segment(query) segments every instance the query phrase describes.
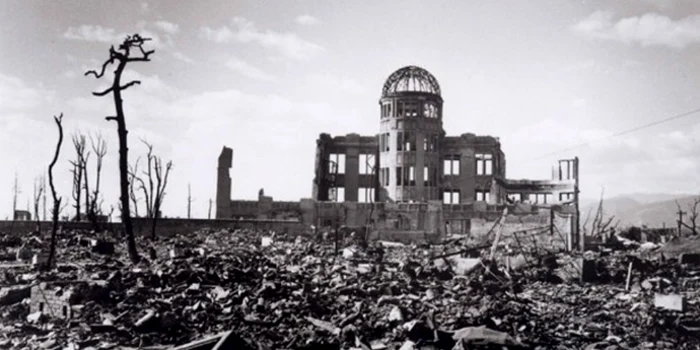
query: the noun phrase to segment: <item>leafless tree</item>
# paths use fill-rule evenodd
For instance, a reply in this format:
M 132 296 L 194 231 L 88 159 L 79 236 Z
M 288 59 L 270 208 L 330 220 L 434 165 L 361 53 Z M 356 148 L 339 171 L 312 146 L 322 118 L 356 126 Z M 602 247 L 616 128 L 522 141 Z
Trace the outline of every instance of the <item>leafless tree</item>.
M 72 136 L 72 140 L 76 154 L 76 159 L 69 162 L 72 166 L 73 186 L 72 197 L 74 201 L 74 207 L 76 211 L 75 221 L 81 221 L 81 206 L 83 187 L 87 188 L 87 184 L 83 184 L 84 178 L 87 183 L 86 171 L 89 152 L 86 147 L 86 137 L 82 133 L 78 132 Z
M 13 190 L 13 211 L 12 215 L 13 217 L 13 221 L 16 220 L 17 203 L 18 197 L 21 192 L 21 190 L 18 183 L 18 176 L 16 172 L 15 173 L 14 183 Z
M 188 186 L 187 209 L 187 218 L 190 219 L 191 217 L 191 205 L 194 200 L 192 199 L 191 194 L 191 187 L 189 183 L 188 182 Z
M 112 205 L 110 205 L 110 210 L 107 216 L 108 218 L 108 222 L 112 223 L 112 216 L 115 210 L 115 207 Z
M 129 197 L 133 205 L 133 209 L 134 217 L 139 217 L 138 202 L 139 200 L 137 192 L 137 179 L 138 169 L 140 158 L 137 159 L 133 166 L 129 164 Z
M 103 160 L 107 152 L 107 146 L 105 141 L 101 134 L 97 133 L 96 139 L 90 136 L 91 147 L 96 157 L 95 187 L 91 195 L 88 189 L 88 185 L 87 172 L 85 172 L 85 179 L 87 204 L 86 213 L 96 232 L 99 228 L 97 217 L 102 214 L 101 205 L 102 203 L 99 196 L 101 175 Z
M 40 223 L 41 217 L 39 213 L 39 209 L 42 195 L 45 190 L 45 179 L 42 175 L 34 180 L 34 194 L 33 199 L 35 220 L 37 225 L 36 230 L 37 234 L 41 232 L 41 225 Z
M 61 206 L 61 198 L 57 196 L 54 185 L 53 176 L 53 169 L 58 159 L 63 139 L 62 119 L 63 115 L 61 112 L 61 115 L 57 117 L 53 116 L 59 131 L 59 137 L 56 148 L 54 158 L 50 164 L 48 172 L 49 176 L 49 182 L 52 194 L 53 200 L 52 220 L 53 222 L 51 236 L 49 255 L 47 263 L 47 267 L 53 266 L 56 253 L 56 237 L 58 225 L 58 219 Z
M 47 217 L 47 210 L 46 203 L 47 197 L 46 184 L 45 177 L 43 177 L 43 186 L 44 190 L 42 196 L 43 215 L 42 218 L 43 221 L 46 221 Z
M 99 73 L 93 70 L 85 73 L 86 76 L 92 74 L 98 79 L 103 76 L 108 65 L 117 63 L 117 67 L 114 73 L 114 79 L 111 86 L 102 92 L 92 92 L 96 96 L 105 96 L 112 93 L 117 115 L 105 117 L 108 121 L 112 120 L 117 122 L 119 142 L 120 196 L 122 216 L 121 216 L 125 234 L 127 239 L 127 249 L 132 263 L 138 263 L 140 259 L 137 249 L 132 227 L 129 198 L 128 140 L 123 105 L 122 92 L 132 86 L 141 83 L 137 80 L 122 85 L 121 80 L 122 74 L 128 63 L 133 62 L 145 62 L 150 61 L 150 56 L 155 50 L 145 51 L 143 45 L 151 38 L 144 38 L 137 33 L 126 38 L 116 49 L 112 46 L 109 51 L 109 57 L 103 64 Z
M 136 176 L 135 179 L 140 183 L 139 187 L 143 193 L 146 205 L 147 217 L 152 219 L 152 224 L 151 237 L 155 240 L 156 230 L 156 224 L 160 214 L 160 209 L 165 195 L 165 191 L 169 174 L 172 167 L 172 160 L 166 163 L 164 169 L 162 160 L 160 157 L 153 154 L 153 146 L 144 140 L 140 140 L 145 144 L 148 149 L 146 161 L 146 169 L 142 171 L 143 177 Z
M 679 218 L 678 222 L 679 226 L 679 232 L 681 225 L 691 230 L 693 235 L 698 235 L 697 226 L 697 221 L 700 214 L 700 197 L 698 197 L 693 199 L 693 202 L 688 204 L 688 211 L 683 213 L 680 203 L 676 200 L 675 202 L 678 209 Z M 687 214 L 687 216 L 689 223 L 684 222 L 683 217 L 684 214 Z
M 604 192 L 605 191 L 601 192 L 601 197 L 597 208 L 596 213 L 591 224 L 590 230 L 590 234 L 587 235 L 591 237 L 598 237 L 614 232 L 619 224 L 619 220 L 613 224 L 615 217 L 611 216 L 607 218 L 605 217 L 605 213 L 603 209 L 604 197 Z M 590 211 L 583 225 L 584 234 L 586 234 L 586 229 L 586 225 L 588 221 L 590 216 Z

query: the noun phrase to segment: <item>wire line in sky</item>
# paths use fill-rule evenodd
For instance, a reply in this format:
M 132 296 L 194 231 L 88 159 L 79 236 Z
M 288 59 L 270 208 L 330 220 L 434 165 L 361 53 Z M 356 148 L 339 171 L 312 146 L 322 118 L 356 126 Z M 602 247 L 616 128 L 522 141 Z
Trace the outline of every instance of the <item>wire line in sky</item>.
M 598 142 L 612 138 L 625 135 L 633 132 L 664 123 L 677 119 L 689 116 L 700 112 L 700 108 L 689 111 L 667 118 L 649 123 L 642 125 L 626 130 L 618 132 L 608 136 L 597 139 L 598 140 L 589 141 L 573 146 L 567 148 L 552 152 L 546 154 L 532 159 L 535 160 L 543 158 L 589 145 L 592 143 Z

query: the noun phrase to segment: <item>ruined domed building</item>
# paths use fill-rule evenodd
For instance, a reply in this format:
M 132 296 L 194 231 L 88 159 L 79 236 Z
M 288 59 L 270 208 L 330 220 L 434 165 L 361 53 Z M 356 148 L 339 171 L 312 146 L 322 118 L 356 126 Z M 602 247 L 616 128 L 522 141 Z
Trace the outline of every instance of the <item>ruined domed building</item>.
M 490 219 L 497 218 L 506 204 L 512 206 L 511 213 L 521 212 L 529 215 L 543 208 L 551 211 L 575 213 L 578 166 L 578 158 L 561 160 L 554 169 L 551 180 L 510 180 L 506 178 L 506 160 L 498 138 L 465 133 L 458 136 L 448 136 L 443 128 L 443 101 L 438 80 L 424 68 L 408 66 L 391 73 L 384 84 L 379 101 L 378 134 L 364 136 L 352 133 L 342 136 L 321 135 L 316 142 L 315 166 L 311 198 L 295 202 L 276 202 L 262 194 L 258 201 L 230 201 L 231 184 L 227 169 L 231 166 L 232 151 L 225 147 L 219 160 L 219 179 L 217 191 L 217 218 L 274 218 L 294 216 L 306 223 L 321 227 L 339 223 L 352 226 L 370 225 L 380 230 L 424 231 L 433 233 L 469 231 L 474 218 Z

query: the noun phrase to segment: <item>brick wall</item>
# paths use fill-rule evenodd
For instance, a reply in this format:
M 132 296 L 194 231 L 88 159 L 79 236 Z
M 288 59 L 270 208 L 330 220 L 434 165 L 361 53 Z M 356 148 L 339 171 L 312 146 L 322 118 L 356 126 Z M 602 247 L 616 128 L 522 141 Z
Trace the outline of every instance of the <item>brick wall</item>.
M 63 289 L 63 293 L 57 292 L 61 290 L 56 286 L 50 284 L 42 283 L 31 288 L 31 294 L 30 313 L 34 313 L 40 311 L 44 314 L 50 317 L 61 318 L 72 318 L 72 311 L 69 302 L 70 291 Z

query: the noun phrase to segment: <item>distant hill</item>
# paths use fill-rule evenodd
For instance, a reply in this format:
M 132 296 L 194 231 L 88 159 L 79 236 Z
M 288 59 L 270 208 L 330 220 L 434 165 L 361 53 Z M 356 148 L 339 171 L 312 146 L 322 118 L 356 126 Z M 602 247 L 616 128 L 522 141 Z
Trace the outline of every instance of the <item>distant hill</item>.
M 606 218 L 615 215 L 615 222 L 620 221 L 620 226 L 629 226 L 633 225 L 637 226 L 646 225 L 649 227 L 662 227 L 665 222 L 666 227 L 676 227 L 677 213 L 678 209 L 676 203 L 677 200 L 683 211 L 689 212 L 694 199 L 700 195 L 656 194 L 631 194 L 609 198 L 604 198 L 603 204 L 603 208 Z M 581 199 L 581 221 L 583 224 L 590 210 L 590 217 L 589 221 L 593 221 L 598 205 L 598 200 Z

